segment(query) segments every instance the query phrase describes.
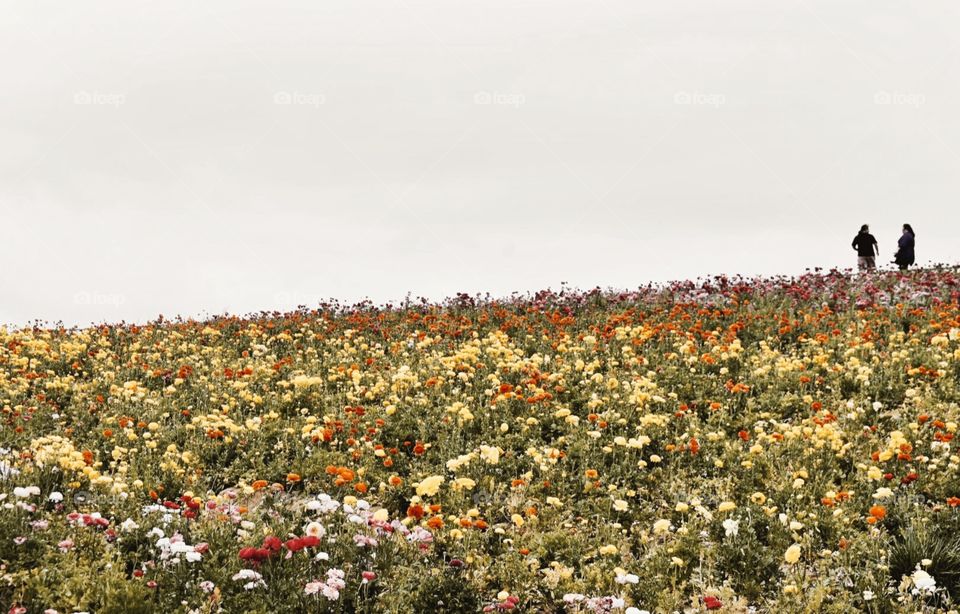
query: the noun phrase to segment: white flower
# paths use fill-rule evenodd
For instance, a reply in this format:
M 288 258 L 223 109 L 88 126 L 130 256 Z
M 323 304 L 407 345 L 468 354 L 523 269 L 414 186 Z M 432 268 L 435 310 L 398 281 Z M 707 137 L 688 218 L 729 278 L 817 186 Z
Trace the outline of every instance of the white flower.
M 631 606 L 625 610 L 625 614 L 650 614 L 649 611 L 645 610 L 641 610 L 635 607 Z
M 914 585 L 919 592 L 933 593 L 936 589 L 936 581 L 930 574 L 925 571 L 918 568 L 911 576 Z
M 251 569 L 242 569 L 231 577 L 234 581 L 241 580 L 258 580 L 262 578 L 261 574 Z
M 39 495 L 40 491 L 39 487 L 35 486 L 29 486 L 27 487 L 15 487 L 13 493 L 15 497 L 20 498 L 28 498 L 35 495 Z
M 196 562 L 202 560 L 202 555 L 198 552 L 194 551 L 190 551 L 185 554 L 186 561 L 191 562 Z
M 615 581 L 619 584 L 636 584 L 639 582 L 639 578 L 636 574 L 626 574 L 616 575 Z
M 869 601 L 874 599 L 875 595 L 874 594 L 871 590 L 864 590 L 863 593 L 863 598 L 865 601 Z
M 61 502 L 64 498 L 63 494 L 58 491 L 53 491 L 48 497 L 48 501 L 55 503 Z
M 613 502 L 613 509 L 620 512 L 627 511 L 629 507 L 627 501 L 620 499 L 618 499 Z
M 139 528 L 138 524 L 130 518 L 128 518 L 121 523 L 120 527 L 122 531 L 127 532 L 131 532 Z
M 725 536 L 729 537 L 733 537 L 738 535 L 739 525 L 739 521 L 727 518 L 723 521 L 722 525 L 725 531 Z
M 304 533 L 307 536 L 311 536 L 321 538 L 326 534 L 326 530 L 321 523 L 315 521 L 309 523 L 305 526 Z

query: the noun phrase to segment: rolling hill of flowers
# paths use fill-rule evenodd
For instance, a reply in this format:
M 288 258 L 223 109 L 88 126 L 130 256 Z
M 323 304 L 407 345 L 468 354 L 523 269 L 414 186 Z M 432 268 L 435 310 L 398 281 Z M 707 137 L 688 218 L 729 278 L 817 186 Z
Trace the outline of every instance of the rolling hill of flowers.
M 879 612 L 948 610 L 960 601 L 960 457 L 953 442 L 960 418 L 960 269 L 944 267 L 861 276 L 817 271 L 795 278 L 714 278 L 620 292 L 548 292 L 496 301 L 461 295 L 442 304 L 325 306 L 299 312 L 69 329 L 46 327 L 0 330 L 0 603 L 11 612 L 701 612 Z

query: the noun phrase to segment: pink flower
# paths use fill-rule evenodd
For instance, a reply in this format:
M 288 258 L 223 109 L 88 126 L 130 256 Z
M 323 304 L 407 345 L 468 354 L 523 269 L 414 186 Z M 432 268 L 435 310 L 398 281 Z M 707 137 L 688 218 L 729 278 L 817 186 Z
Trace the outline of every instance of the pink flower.
M 73 540 L 68 538 L 63 540 L 58 543 L 58 547 L 62 552 L 66 552 L 73 548 L 75 544 Z
M 371 582 L 376 579 L 377 575 L 374 571 L 364 571 L 362 573 L 363 583 Z

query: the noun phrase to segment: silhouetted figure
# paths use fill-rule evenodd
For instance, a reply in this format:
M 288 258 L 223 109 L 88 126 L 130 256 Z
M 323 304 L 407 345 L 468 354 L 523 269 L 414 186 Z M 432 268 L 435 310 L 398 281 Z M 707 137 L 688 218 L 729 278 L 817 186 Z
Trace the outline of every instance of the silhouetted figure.
M 895 262 L 899 267 L 900 270 L 907 270 L 909 266 L 914 264 L 915 260 L 915 234 L 910 224 L 904 224 L 902 234 L 898 241 L 898 249 L 895 255 Z
M 861 271 L 871 271 L 876 269 L 876 257 L 879 253 L 878 244 L 874 236 L 870 234 L 868 225 L 864 224 L 852 242 L 852 247 L 858 252 L 858 269 Z

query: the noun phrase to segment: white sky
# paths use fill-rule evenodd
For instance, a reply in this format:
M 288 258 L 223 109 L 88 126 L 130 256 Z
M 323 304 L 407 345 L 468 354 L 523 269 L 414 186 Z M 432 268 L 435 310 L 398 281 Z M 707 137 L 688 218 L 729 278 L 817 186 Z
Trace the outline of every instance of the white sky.
M 399 300 L 409 292 L 437 299 L 462 291 L 500 295 L 561 285 L 635 287 L 647 282 L 721 273 L 800 274 L 806 267 L 854 265 L 850 241 L 861 223 L 869 221 L 889 262 L 902 221 L 914 224 L 919 261 L 960 262 L 960 116 L 959 5 L 949 1 L 708 0 L 383 0 L 144 2 L 101 0 L 96 3 L 0 0 L 0 191 L 0 322 L 19 324 L 38 318 L 67 324 L 287 308 L 325 298 Z

